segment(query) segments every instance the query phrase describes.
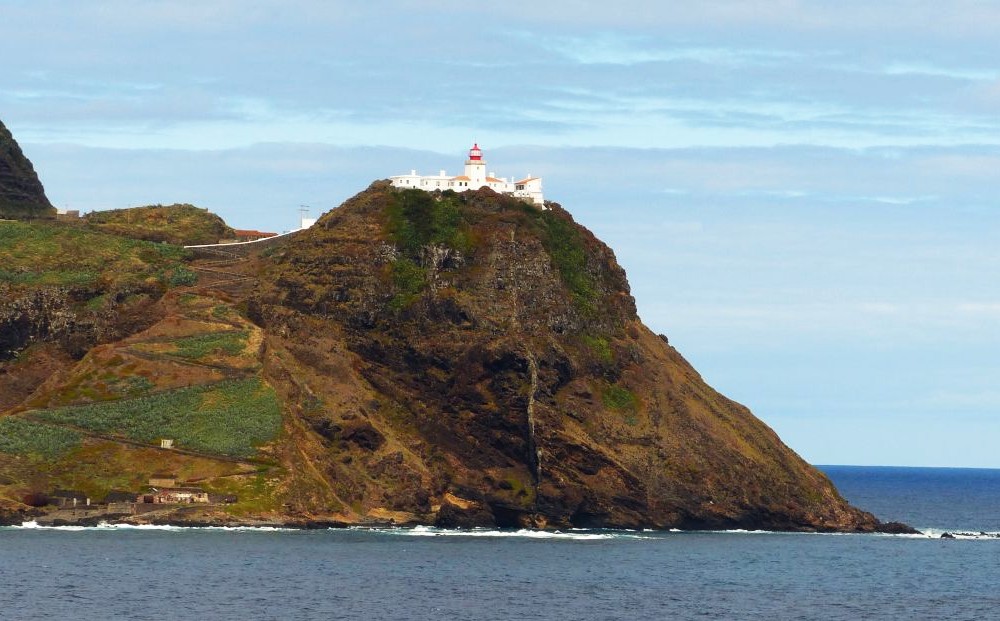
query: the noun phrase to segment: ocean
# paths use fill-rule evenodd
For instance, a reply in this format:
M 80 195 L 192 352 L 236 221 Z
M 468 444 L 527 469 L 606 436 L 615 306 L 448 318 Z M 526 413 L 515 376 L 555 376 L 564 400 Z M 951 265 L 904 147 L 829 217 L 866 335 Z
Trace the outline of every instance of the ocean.
M 847 498 L 885 520 L 902 520 L 928 533 L 924 536 L 802 534 L 750 532 L 538 531 L 447 531 L 430 528 L 299 531 L 267 529 L 187 529 L 167 527 L 0 528 L 0 619 L 276 619 L 799 619 L 923 619 L 1000 619 L 1000 539 L 990 535 L 1000 534 L 1000 470 L 822 466 Z M 944 532 L 959 533 L 957 539 L 941 539 Z

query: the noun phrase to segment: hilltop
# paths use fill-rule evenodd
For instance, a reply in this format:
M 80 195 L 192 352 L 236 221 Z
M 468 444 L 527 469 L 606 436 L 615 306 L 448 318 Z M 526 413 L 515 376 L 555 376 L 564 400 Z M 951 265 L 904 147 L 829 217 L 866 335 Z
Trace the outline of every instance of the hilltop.
M 88 227 L 99 231 L 136 239 L 182 245 L 214 244 L 223 239 L 231 239 L 235 237 L 235 231 L 227 225 L 221 217 L 206 210 L 189 204 L 175 204 L 167 206 L 159 205 L 89 212 L 85 217 Z
M 825 476 L 802 460 L 748 410 L 713 390 L 669 343 L 640 323 L 625 275 L 611 250 L 553 202 L 546 211 L 487 190 L 430 194 L 378 182 L 323 217 L 313 226 L 244 259 L 220 251 L 189 263 L 199 282 L 165 285 L 148 295 L 146 320 L 83 351 L 71 351 L 43 334 L 28 349 L 13 347 L 1 376 L 27 385 L 0 418 L 0 494 L 12 511 L 28 512 L 21 499 L 60 487 L 78 489 L 98 499 L 113 490 L 138 490 L 155 474 L 168 472 L 211 493 L 231 495 L 239 500 L 229 506 L 177 507 L 155 517 L 125 516 L 123 520 L 202 524 L 271 523 L 304 525 L 386 523 L 560 527 L 747 528 L 868 531 L 888 528 L 843 500 Z M 47 348 L 57 372 L 32 384 L 31 352 Z M 179 269 L 166 263 L 150 267 L 165 275 Z M 77 295 L 84 308 L 100 296 Z M 174 449 L 158 448 L 162 438 L 174 440 Z
M 46 196 L 42 185 L 30 161 L 26 158 L 9 130 L 0 121 L 0 219 L 51 218 L 55 216 L 56 211 Z

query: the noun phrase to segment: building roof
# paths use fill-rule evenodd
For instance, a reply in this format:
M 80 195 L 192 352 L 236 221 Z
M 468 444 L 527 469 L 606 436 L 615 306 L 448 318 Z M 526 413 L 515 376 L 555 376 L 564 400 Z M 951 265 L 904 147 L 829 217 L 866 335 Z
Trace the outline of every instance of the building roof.
M 489 182 L 504 182 L 504 180 L 498 178 L 492 177 L 486 177 L 486 181 Z
M 518 184 L 525 183 L 535 180 L 540 179 L 539 177 L 527 177 L 527 178 L 513 182 Z
M 466 181 L 470 180 L 470 177 L 464 175 L 460 175 L 460 176 L 453 177 L 452 180 L 459 181 Z

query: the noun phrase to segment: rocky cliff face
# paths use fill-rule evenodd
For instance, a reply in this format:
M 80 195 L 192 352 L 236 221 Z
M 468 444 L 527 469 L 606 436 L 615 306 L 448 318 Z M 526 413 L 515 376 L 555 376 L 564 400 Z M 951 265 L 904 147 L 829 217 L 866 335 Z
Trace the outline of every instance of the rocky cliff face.
M 233 505 L 179 508 L 120 519 L 192 524 L 436 524 L 440 526 L 726 528 L 862 531 L 896 529 L 847 504 L 823 475 L 803 461 L 747 409 L 711 389 L 675 349 L 639 321 L 625 274 L 609 249 L 556 204 L 545 212 L 486 190 L 457 194 L 399 190 L 379 181 L 288 241 L 248 259 L 221 255 L 195 260 L 186 273 L 166 245 L 129 242 L 91 232 L 6 223 L 8 238 L 29 249 L 54 247 L 46 241 L 57 233 L 62 247 L 77 239 L 71 263 L 62 264 L 60 251 L 44 273 L 37 258 L 1 274 L 19 296 L 0 306 L 0 324 L 25 337 L 0 345 L 17 355 L 0 368 L 0 416 L 0 508 L 12 521 L 35 510 L 20 501 L 57 488 L 82 489 L 97 499 L 114 490 L 140 491 L 154 473 L 170 472 L 213 493 L 239 498 Z M 44 282 L 92 282 L 96 297 L 80 304 Z M 117 318 L 99 335 L 80 320 L 88 313 Z M 158 288 L 162 296 L 107 286 L 112 274 L 124 275 L 134 270 L 119 286 Z M 0 258 L 28 256 L 0 242 Z M 174 438 L 174 449 L 161 449 L 158 438 Z M 117 265 L 102 272 L 95 267 L 116 257 Z
M 339 504 L 361 514 L 398 516 L 445 525 L 821 529 L 872 530 L 878 526 L 874 517 L 850 507 L 822 474 L 804 462 L 747 409 L 715 392 L 664 338 L 653 334 L 639 321 L 624 273 L 609 249 L 556 205 L 543 212 L 488 191 L 433 196 L 419 191 L 400 191 L 380 182 L 321 219 L 318 224 L 264 262 L 261 285 L 250 311 L 272 337 L 271 376 L 286 387 L 286 401 L 311 439 L 312 453 Z M 296 508 L 312 513 L 322 508 L 300 497 Z
M 9 130 L 0 121 L 0 217 L 13 219 L 51 217 L 55 215 L 55 210 L 45 195 L 44 189 L 31 163 L 24 155 Z

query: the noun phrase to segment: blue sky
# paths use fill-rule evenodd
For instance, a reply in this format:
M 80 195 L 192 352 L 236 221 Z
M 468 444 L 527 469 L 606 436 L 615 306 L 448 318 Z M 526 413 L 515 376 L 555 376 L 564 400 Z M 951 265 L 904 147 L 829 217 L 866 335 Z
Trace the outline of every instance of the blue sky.
M 1000 467 L 1000 244 L 1000 38 L 1000 5 L 980 2 L 755 0 L 682 2 L 367 2 L 108 1 L 0 0 L 0 117 L 30 155 L 55 205 L 86 210 L 153 203 L 191 202 L 218 212 L 237 227 L 282 230 L 294 227 L 300 204 L 317 216 L 378 179 L 408 171 L 457 170 L 471 141 L 477 140 L 498 175 L 543 175 L 546 193 L 613 247 L 628 273 L 643 321 L 673 342 L 717 389 L 749 406 L 807 460 L 823 463 Z

